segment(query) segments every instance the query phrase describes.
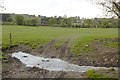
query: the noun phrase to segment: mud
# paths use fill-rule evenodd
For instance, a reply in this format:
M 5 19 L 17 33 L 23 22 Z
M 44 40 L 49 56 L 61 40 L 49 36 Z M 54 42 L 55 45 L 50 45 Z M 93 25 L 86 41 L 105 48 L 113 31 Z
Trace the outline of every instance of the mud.
M 92 53 L 88 54 L 83 54 L 78 57 L 80 58 L 78 58 L 73 61 L 73 63 L 81 65 L 85 65 L 88 66 L 86 65 L 95 66 L 108 67 L 112 66 L 110 67 L 119 67 L 119 62 L 118 64 L 119 57 L 118 48 L 109 48 L 106 46 L 104 44 L 103 40 L 101 41 L 96 40 L 89 45 L 89 46 L 93 48 L 91 49 L 95 49 L 94 50 Z M 111 39 L 106 39 L 109 40 Z
M 78 77 L 79 78 L 83 76 L 79 76 L 84 73 L 76 73 L 75 71 L 76 74 L 73 73 L 75 72 L 69 72 L 59 71 L 50 71 L 42 69 L 35 67 L 32 68 L 28 67 L 24 67 L 26 66 L 21 63 L 20 62 L 18 59 L 13 58 L 9 57 L 10 62 L 4 63 L 3 68 L 4 66 L 2 76 L 4 78 L 65 78 L 66 76 L 71 77 L 69 75 L 70 73 L 73 75 L 71 76 L 75 78 Z
M 25 67 L 25 65 L 21 63 L 20 62 L 20 61 L 16 59 L 11 57 L 11 53 L 16 52 L 22 51 L 23 52 L 29 53 L 33 55 L 38 56 L 49 58 L 57 58 L 61 59 L 70 63 L 76 64 L 82 66 L 92 66 L 109 67 L 118 67 L 118 59 L 119 55 L 118 53 L 118 49 L 114 48 L 109 48 L 104 45 L 104 41 L 110 40 L 112 39 L 98 40 L 96 38 L 96 40 L 89 45 L 89 46 L 93 48 L 95 50 L 90 54 L 82 54 L 79 56 L 74 56 L 70 50 L 70 39 L 68 39 L 57 49 L 54 47 L 52 46 L 59 40 L 53 40 L 49 42 L 49 43 L 42 47 L 36 49 L 32 49 L 31 47 L 24 45 L 20 45 L 13 47 L 8 50 L 4 51 L 5 63 L 3 59 L 3 70 L 2 68 L 3 73 L 2 74 L 3 78 L 82 78 L 84 77 L 84 73 L 77 72 L 73 72 L 55 71 L 51 71 L 40 69 L 35 67 L 31 68 Z M 109 75 L 113 77 L 114 77 L 118 74 L 117 73 L 115 74 L 111 72 L 111 74 L 109 71 Z M 119 41 L 116 39 L 112 40 L 115 41 Z M 100 73 L 106 73 L 104 72 L 100 71 L 102 72 Z

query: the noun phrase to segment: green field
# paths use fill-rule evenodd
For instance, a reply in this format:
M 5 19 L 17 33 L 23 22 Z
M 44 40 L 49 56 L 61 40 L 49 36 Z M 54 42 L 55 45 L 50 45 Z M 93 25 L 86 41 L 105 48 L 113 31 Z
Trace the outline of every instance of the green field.
M 12 41 L 13 45 L 24 44 L 31 46 L 33 48 L 35 48 L 42 45 L 46 44 L 50 41 L 54 39 L 58 39 L 59 40 L 64 41 L 68 39 L 70 39 L 72 43 L 71 48 L 72 46 L 73 52 L 79 53 L 78 52 L 78 51 L 83 50 L 85 50 L 82 48 L 84 48 L 83 46 L 90 43 L 90 41 L 91 41 L 97 38 L 99 39 L 100 38 L 118 38 L 118 28 L 67 28 L 53 27 L 41 26 L 37 27 L 25 26 L 6 25 L 3 25 L 2 28 L 2 47 L 4 48 L 8 48 L 9 46 L 10 41 L 9 40 L 9 33 L 12 33 Z

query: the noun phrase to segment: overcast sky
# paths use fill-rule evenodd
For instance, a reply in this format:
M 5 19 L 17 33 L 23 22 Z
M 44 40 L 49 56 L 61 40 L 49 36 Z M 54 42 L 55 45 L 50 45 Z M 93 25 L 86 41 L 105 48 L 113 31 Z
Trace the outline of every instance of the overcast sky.
M 90 2 L 89 2 L 86 0 L 4 0 L 4 4 L 3 4 L 5 7 L 7 9 L 2 12 L 7 13 L 11 13 L 26 14 L 33 14 L 37 15 L 50 16 L 64 16 L 66 14 L 68 16 L 80 16 L 81 18 L 84 17 L 88 18 L 95 17 L 100 17 L 98 16 L 102 15 L 102 11 L 97 7 Z

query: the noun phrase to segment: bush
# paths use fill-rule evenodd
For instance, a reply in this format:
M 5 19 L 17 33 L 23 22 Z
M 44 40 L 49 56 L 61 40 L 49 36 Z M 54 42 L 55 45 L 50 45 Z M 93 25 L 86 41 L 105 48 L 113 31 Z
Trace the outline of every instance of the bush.
M 38 24 L 38 18 L 32 18 L 24 20 L 24 25 L 27 26 L 38 26 L 39 22 Z
M 15 25 L 15 23 L 13 22 L 2 22 L 2 25 Z

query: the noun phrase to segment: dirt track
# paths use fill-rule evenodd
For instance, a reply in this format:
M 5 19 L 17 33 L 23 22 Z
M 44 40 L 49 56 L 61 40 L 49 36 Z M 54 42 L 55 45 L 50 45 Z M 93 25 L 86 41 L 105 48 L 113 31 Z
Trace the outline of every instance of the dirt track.
M 53 40 L 51 41 L 47 44 L 41 48 L 33 49 L 31 47 L 23 45 L 16 46 L 11 48 L 10 50 L 5 51 L 3 52 L 8 54 L 3 55 L 7 58 L 4 58 L 8 61 L 4 62 L 3 63 L 3 72 L 2 74 L 3 78 L 29 78 L 27 77 L 32 78 L 83 78 L 84 74 L 85 73 L 68 72 L 58 71 L 60 72 L 54 71 L 49 71 L 41 69 L 35 68 L 29 68 L 24 65 L 18 60 L 11 57 L 11 53 L 21 51 L 29 53 L 33 55 L 46 57 L 51 58 L 59 58 L 63 60 L 68 61 L 68 62 L 80 65 L 93 66 L 99 66 L 110 67 L 108 66 L 118 67 L 118 49 L 110 48 L 104 46 L 103 43 L 103 42 L 95 40 L 95 41 L 90 44 L 91 47 L 94 48 L 94 52 L 91 54 L 83 54 L 77 57 L 73 56 L 71 51 L 70 50 L 70 39 L 68 39 L 57 49 L 52 46 L 57 42 L 57 40 Z M 116 74 L 112 77 L 116 77 L 117 75 L 117 73 L 110 72 L 112 73 L 108 75 L 111 75 Z M 104 73 L 104 72 L 105 71 L 101 72 Z

